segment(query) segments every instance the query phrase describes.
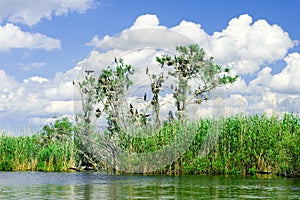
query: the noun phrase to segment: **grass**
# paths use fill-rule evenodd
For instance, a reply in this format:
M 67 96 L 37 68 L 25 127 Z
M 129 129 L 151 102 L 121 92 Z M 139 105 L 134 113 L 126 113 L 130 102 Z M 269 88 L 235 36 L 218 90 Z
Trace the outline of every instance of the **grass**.
M 47 144 L 40 143 L 41 139 L 38 135 L 26 136 L 20 136 L 16 137 L 12 136 L 8 136 L 3 133 L 0 136 L 0 171 L 28 171 L 26 170 L 35 171 L 68 171 L 69 167 L 74 165 L 75 161 L 74 157 L 75 151 L 72 141 L 59 142 Z
M 185 138 L 192 137 L 190 145 L 184 153 L 168 166 L 151 173 L 160 174 L 238 174 L 269 173 L 283 175 L 287 176 L 295 172 L 300 170 L 300 125 L 299 117 L 292 114 L 286 114 L 281 117 L 274 116 L 269 118 L 264 115 L 246 116 L 239 115 L 226 118 L 219 131 L 218 137 L 208 137 L 207 134 L 215 121 L 204 119 L 197 122 L 193 122 L 183 125 L 178 122 L 171 124 L 166 124 L 159 133 L 148 137 L 133 137 L 141 133 L 131 134 L 119 134 L 118 143 L 120 148 L 129 154 L 154 152 L 171 145 L 173 141 L 181 141 Z M 20 136 L 16 137 L 5 135 L 3 132 L 0 136 L 0 170 L 9 171 L 31 170 L 38 171 L 68 171 L 70 167 L 79 165 L 76 159 L 80 155 L 76 153 L 76 148 L 72 137 L 66 137 L 54 142 L 51 140 L 47 142 L 44 141 L 42 135 L 37 134 L 29 136 Z M 139 161 L 128 159 L 123 167 L 132 166 Z M 217 138 L 215 145 L 210 145 L 205 146 L 205 141 L 209 141 L 213 144 Z M 144 173 L 150 173 L 145 165 L 145 169 Z M 180 133 L 185 133 L 183 138 Z

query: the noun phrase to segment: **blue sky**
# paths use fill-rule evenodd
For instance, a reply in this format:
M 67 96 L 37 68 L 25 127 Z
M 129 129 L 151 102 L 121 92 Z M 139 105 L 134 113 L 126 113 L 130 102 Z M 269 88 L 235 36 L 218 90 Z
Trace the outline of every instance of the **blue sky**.
M 236 105 L 241 109 L 268 112 L 275 110 L 279 113 L 285 111 L 299 112 L 300 88 L 298 90 L 299 80 L 292 79 L 300 74 L 300 49 L 298 43 L 300 39 L 300 15 L 298 10 L 300 2 L 296 0 L 279 1 L 255 0 L 229 0 L 219 1 L 215 0 L 183 1 L 175 0 L 171 1 L 147 0 L 118 1 L 114 0 L 72 0 L 68 1 L 60 0 L 37 1 L 31 0 L 0 0 L 0 122 L 0 126 L 5 129 L 26 126 L 38 127 L 54 115 L 72 115 L 72 88 L 70 84 L 80 63 L 89 60 L 97 42 L 101 42 L 105 36 L 112 38 L 123 31 L 130 29 L 139 18 L 146 27 L 161 26 L 186 34 L 194 40 L 199 42 L 220 64 L 229 66 L 242 76 L 239 85 L 229 89 L 229 102 L 241 100 L 242 104 Z M 191 30 L 199 31 L 198 35 L 193 35 Z M 258 28 L 263 26 L 263 31 Z

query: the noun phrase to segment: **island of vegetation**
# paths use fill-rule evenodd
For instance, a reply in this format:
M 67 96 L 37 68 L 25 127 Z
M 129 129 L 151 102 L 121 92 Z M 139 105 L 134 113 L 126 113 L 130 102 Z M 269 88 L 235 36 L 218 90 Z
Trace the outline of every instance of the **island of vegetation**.
M 224 117 L 220 119 L 203 118 L 190 121 L 187 109 L 190 104 L 196 106 L 210 99 L 210 94 L 215 88 L 234 83 L 238 79 L 238 75 L 232 76 L 229 68 L 224 68 L 213 63 L 213 58 L 206 58 L 205 52 L 197 45 L 193 44 L 188 46 L 177 46 L 177 55 L 164 55 L 155 58 L 162 71 L 155 74 L 147 67 L 144 72 L 149 79 L 149 91 L 140 94 L 139 100 L 143 106 L 137 107 L 136 102 L 126 100 L 126 93 L 135 82 L 130 78 L 134 73 L 134 68 L 130 65 L 125 65 L 123 59 L 115 59 L 114 66 L 110 66 L 103 70 L 97 78 L 92 76 L 93 71 L 87 69 L 85 78 L 78 84 L 82 101 L 82 112 L 76 114 L 76 123 L 71 122 L 67 117 L 56 117 L 54 122 L 43 126 L 38 133 L 24 136 L 11 136 L 2 131 L 0 138 L 0 171 L 78 171 L 91 170 L 118 173 L 165 174 L 171 175 L 234 174 L 271 174 L 290 177 L 300 176 L 300 129 L 299 116 L 292 113 L 286 113 L 280 116 L 252 115 L 239 115 Z M 164 87 L 170 88 L 174 104 L 163 118 L 161 114 L 161 107 L 160 96 L 164 95 Z M 104 121 L 106 125 L 105 129 L 98 130 L 94 118 Z M 164 152 L 166 156 L 154 157 L 158 151 Z M 188 138 L 188 145 L 182 142 Z

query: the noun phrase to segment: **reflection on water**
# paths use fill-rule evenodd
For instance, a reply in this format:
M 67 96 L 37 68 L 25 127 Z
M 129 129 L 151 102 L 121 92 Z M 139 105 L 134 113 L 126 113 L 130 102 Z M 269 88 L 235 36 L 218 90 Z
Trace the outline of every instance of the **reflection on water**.
M 268 178 L 229 176 L 228 177 L 220 176 L 185 176 L 181 177 L 165 176 L 116 175 L 112 175 L 96 173 L 52 173 L 30 172 L 0 172 L 0 199 L 97 199 L 220 199 L 224 198 L 235 199 L 263 198 L 270 199 L 300 199 L 300 179 L 272 178 Z

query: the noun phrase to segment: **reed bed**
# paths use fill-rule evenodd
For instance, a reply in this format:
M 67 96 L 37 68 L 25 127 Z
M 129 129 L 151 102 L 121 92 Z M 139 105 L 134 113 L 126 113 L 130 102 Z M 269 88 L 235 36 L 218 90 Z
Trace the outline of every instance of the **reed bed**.
M 159 133 L 146 137 L 138 137 L 140 133 L 132 134 L 119 134 L 118 144 L 127 154 L 155 152 L 171 144 L 175 140 L 181 141 L 179 137 L 182 131 L 186 131 L 183 138 L 187 137 L 190 130 L 193 138 L 185 151 L 169 165 L 161 169 L 151 172 L 145 171 L 146 174 L 170 174 L 174 175 L 183 174 L 243 174 L 268 173 L 288 176 L 296 172 L 300 172 L 300 125 L 299 116 L 291 114 L 286 114 L 281 117 L 276 116 L 270 117 L 263 115 L 248 116 L 238 115 L 225 118 L 216 131 L 215 120 L 205 119 L 183 125 L 177 121 L 172 124 L 166 124 Z M 28 136 L 20 136 L 16 137 L 5 135 L 3 132 L 0 136 L 0 170 L 11 171 L 27 170 L 44 171 L 68 171 L 70 167 L 79 166 L 78 159 L 79 155 L 72 137 L 67 138 L 60 141 L 46 143 L 42 142 L 39 134 Z M 129 166 L 135 164 L 129 160 L 125 164 Z
M 162 174 L 241 174 L 268 173 L 288 176 L 300 170 L 300 125 L 298 116 L 291 114 L 285 114 L 281 117 L 276 116 L 268 117 L 264 115 L 246 116 L 239 115 L 225 118 L 222 122 L 218 122 L 208 119 L 204 119 L 193 123 L 189 123 L 189 126 L 197 127 L 197 132 L 192 143 L 184 153 L 170 165 L 162 169 L 158 170 L 153 173 Z M 161 149 L 173 141 L 179 129 L 190 130 L 190 127 L 181 127 L 177 124 L 173 125 L 167 124 L 160 133 L 151 137 L 143 138 L 137 138 L 125 136 L 121 142 L 127 151 L 132 153 L 149 152 Z M 219 126 L 215 126 L 216 122 Z
M 46 144 L 41 143 L 41 139 L 38 135 L 24 136 L 17 136 L 17 137 L 5 135 L 4 131 L 0 136 L 0 171 L 68 171 L 69 168 L 75 164 L 75 151 L 74 146 L 72 141 L 58 142 L 54 143 Z
M 269 118 L 264 115 L 260 116 L 256 115 L 252 117 L 250 116 L 238 116 L 226 118 L 222 129 L 219 134 L 218 141 L 209 153 L 204 156 L 197 156 L 198 149 L 202 144 L 203 139 L 200 134 L 196 138 L 194 143 L 183 157 L 183 163 L 181 169 L 181 173 L 188 174 L 225 174 L 240 173 L 244 174 L 261 173 L 269 173 L 289 175 L 300 169 L 300 130 L 299 117 L 291 114 L 286 114 L 282 117 L 271 117 Z

